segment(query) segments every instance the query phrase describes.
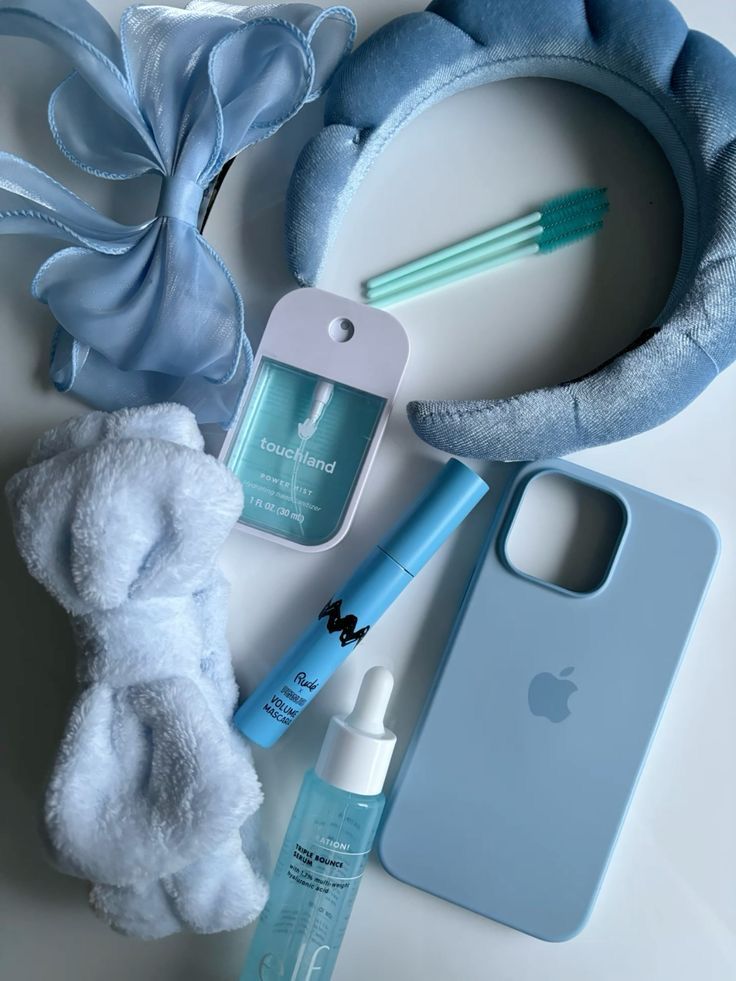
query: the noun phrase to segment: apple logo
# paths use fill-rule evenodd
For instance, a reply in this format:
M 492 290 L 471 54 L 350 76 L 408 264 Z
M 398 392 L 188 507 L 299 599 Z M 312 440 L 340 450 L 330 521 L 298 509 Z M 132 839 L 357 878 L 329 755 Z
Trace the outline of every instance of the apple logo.
M 560 723 L 570 715 L 568 704 L 569 697 L 579 688 L 569 678 L 575 667 L 567 667 L 560 672 L 558 677 L 549 672 L 543 672 L 538 674 L 531 680 L 528 691 L 528 701 L 531 712 L 535 715 L 545 717 L 554 723 Z

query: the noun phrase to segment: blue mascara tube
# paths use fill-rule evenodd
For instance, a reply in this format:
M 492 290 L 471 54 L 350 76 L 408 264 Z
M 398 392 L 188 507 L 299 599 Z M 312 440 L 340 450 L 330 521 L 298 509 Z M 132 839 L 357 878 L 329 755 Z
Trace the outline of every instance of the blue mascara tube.
M 328 600 L 316 619 L 235 713 L 234 724 L 247 738 L 264 747 L 271 747 L 295 720 L 345 659 L 349 656 L 371 628 L 486 493 L 489 487 L 475 472 L 452 457 L 395 527 L 358 567 L 347 583 Z

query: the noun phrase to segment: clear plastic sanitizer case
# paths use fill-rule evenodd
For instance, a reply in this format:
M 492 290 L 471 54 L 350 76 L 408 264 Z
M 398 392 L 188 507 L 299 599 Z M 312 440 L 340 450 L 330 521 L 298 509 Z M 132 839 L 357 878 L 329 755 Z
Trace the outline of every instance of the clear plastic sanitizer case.
M 300 550 L 323 550 L 337 543 L 346 533 L 382 435 L 408 359 L 408 338 L 398 321 L 387 313 L 316 289 L 301 289 L 288 294 L 275 306 L 265 331 L 239 417 L 222 448 L 221 458 L 238 477 L 244 488 L 244 506 L 238 527 Z

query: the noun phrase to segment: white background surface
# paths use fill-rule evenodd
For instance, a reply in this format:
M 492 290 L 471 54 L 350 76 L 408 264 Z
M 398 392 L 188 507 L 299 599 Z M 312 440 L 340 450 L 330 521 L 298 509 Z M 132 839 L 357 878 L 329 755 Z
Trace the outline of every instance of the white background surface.
M 400 313 L 413 343 L 412 357 L 398 405 L 350 536 L 334 551 L 308 557 L 236 533 L 227 544 L 223 564 L 232 583 L 231 638 L 239 680 L 246 686 L 258 680 L 434 470 L 436 453 L 413 437 L 402 408 L 411 397 L 503 395 L 577 374 L 624 346 L 655 316 L 672 279 L 678 253 L 679 207 L 672 177 L 647 134 L 606 100 L 570 85 L 524 80 L 478 89 L 433 108 L 395 140 L 358 193 L 322 286 L 356 297 L 361 279 L 406 258 L 527 210 L 539 200 L 583 184 L 607 184 L 613 203 L 607 227 L 593 242 L 486 276 L 403 306 Z M 724 542 L 721 562 L 590 923 L 577 939 L 562 945 L 544 944 L 400 884 L 373 862 L 367 871 L 335 975 L 336 981 L 728 981 L 736 975 L 736 793 L 733 772 L 736 685 L 734 596 L 736 375 L 731 368 L 682 415 L 652 433 L 576 455 L 576 461 L 700 509 L 717 522 Z M 37 827 L 38 803 L 72 691 L 73 646 L 65 616 L 24 572 L 3 515 L 0 531 L 2 590 L 2 850 L 0 976 L 5 981 L 99 981 L 235 981 L 247 946 L 248 932 L 141 943 L 116 936 L 88 913 L 83 883 L 60 876 L 45 865 Z M 476 513 L 374 630 L 296 727 L 271 751 L 257 754 L 266 793 L 263 824 L 273 851 L 279 846 L 304 770 L 314 762 L 328 716 L 346 707 L 362 671 L 376 662 L 392 667 L 398 678 L 392 721 L 404 746 L 450 627 L 454 609 L 488 515 Z M 312 107 L 276 138 L 241 157 L 229 174 L 206 235 L 228 264 L 245 294 L 254 342 L 265 312 L 288 285 L 281 255 L 280 197 L 295 154 L 319 120 L 319 108 Z M 31 276 L 51 247 L 40 240 L 0 240 L 1 415 L 0 475 L 3 480 L 21 465 L 33 438 L 82 407 L 49 389 L 45 367 L 52 320 L 27 294 Z M 88 178 L 60 157 L 47 131 L 44 111 L 51 88 L 67 71 L 63 62 L 32 44 L 0 38 L 0 147 L 20 153 L 117 217 L 133 220 L 150 215 L 157 190 L 153 178 L 121 186 Z M 736 12 L 732 0 L 679 0 L 688 22 L 736 49 Z M 423 6 L 402 0 L 353 0 L 363 37 L 393 15 Z M 113 24 L 125 5 L 121 0 L 98 0 Z M 452 861 L 451 839 L 441 848 L 442 860 Z

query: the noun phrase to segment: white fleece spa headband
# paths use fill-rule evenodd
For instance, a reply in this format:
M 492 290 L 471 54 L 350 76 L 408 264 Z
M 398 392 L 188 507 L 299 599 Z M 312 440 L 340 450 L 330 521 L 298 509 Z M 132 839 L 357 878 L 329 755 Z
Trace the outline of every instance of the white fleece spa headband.
M 428 107 L 456 92 L 495 80 L 525 76 L 545 76 L 574 82 L 605 94 L 644 124 L 661 146 L 677 179 L 683 205 L 683 243 L 679 270 L 669 298 L 658 321 L 617 357 L 581 379 L 499 400 L 411 402 L 407 411 L 417 434 L 446 452 L 477 458 L 520 460 L 562 454 L 631 436 L 662 423 L 685 407 L 736 357 L 736 57 L 709 36 L 690 30 L 668 0 L 438 0 L 424 11 L 397 18 L 370 37 L 340 68 L 327 97 L 324 129 L 305 147 L 294 171 L 288 195 L 286 224 L 288 256 L 293 275 L 304 285 L 314 285 L 352 197 L 377 155 L 403 126 Z

